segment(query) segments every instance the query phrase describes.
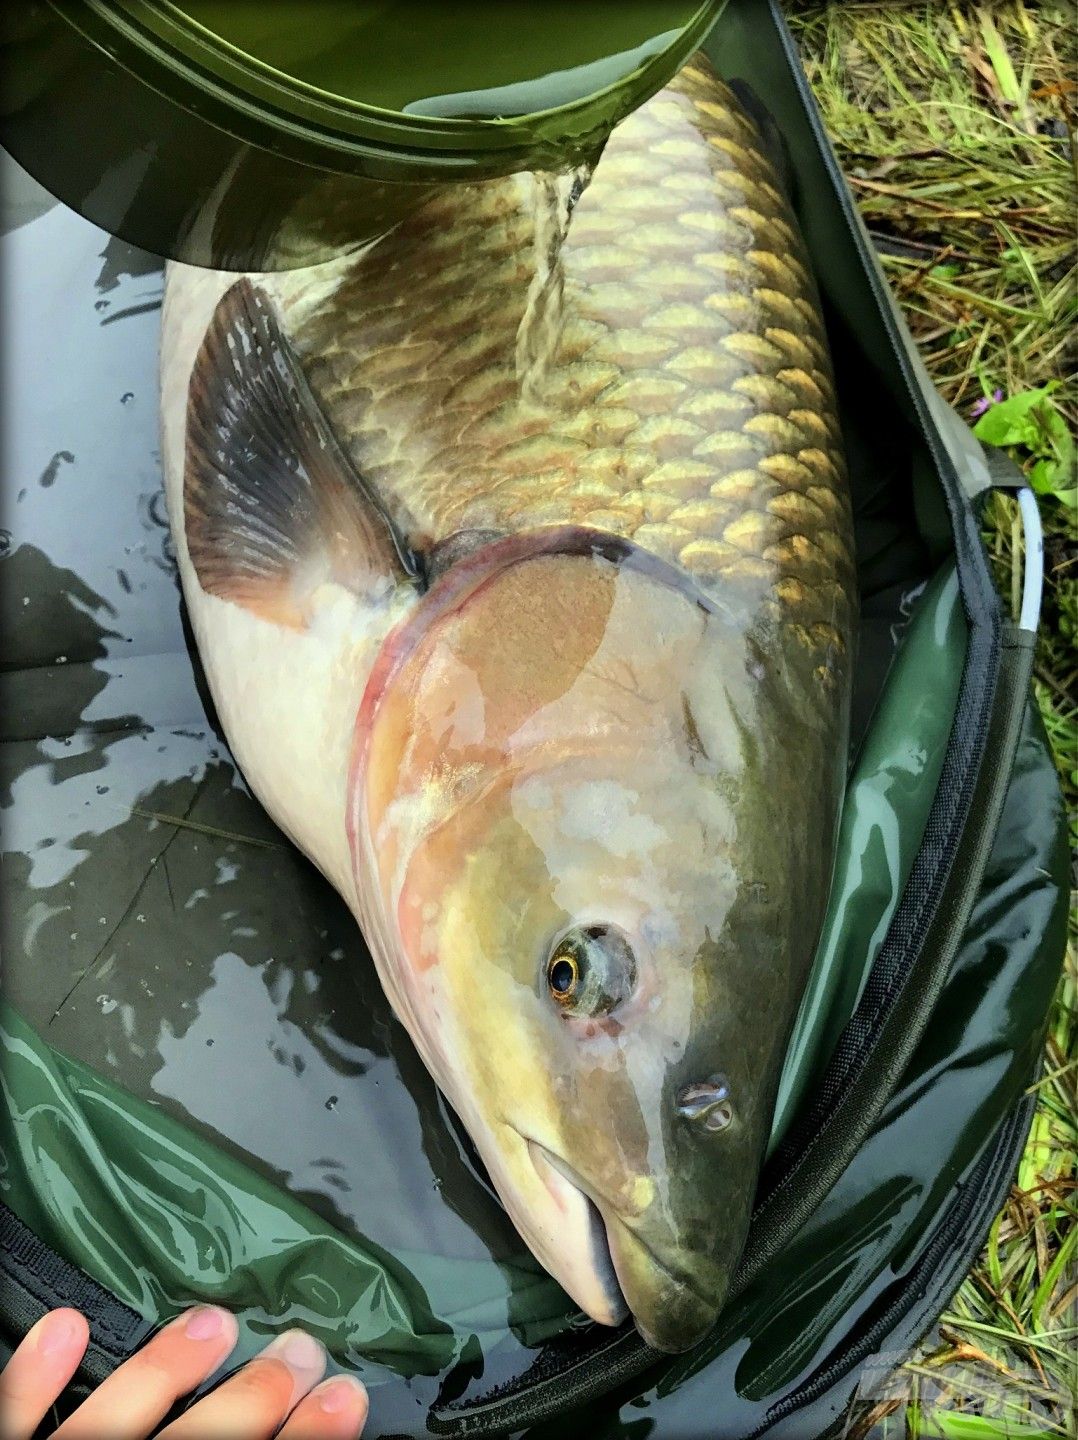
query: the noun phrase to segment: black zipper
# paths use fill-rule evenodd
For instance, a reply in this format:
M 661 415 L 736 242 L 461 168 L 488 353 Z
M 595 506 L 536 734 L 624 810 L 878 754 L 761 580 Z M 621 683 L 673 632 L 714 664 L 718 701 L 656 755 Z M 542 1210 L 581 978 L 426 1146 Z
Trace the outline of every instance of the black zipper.
M 1020 1158 L 1030 1129 L 1036 1097 L 1028 1093 L 1008 1118 L 1003 1121 L 967 1178 L 959 1185 L 958 1194 L 913 1270 L 903 1280 L 900 1293 L 888 1302 L 862 1327 L 862 1331 L 808 1380 L 771 1406 L 763 1423 L 743 1440 L 759 1440 L 784 1420 L 809 1409 L 881 1351 L 884 1345 L 896 1355 L 906 1353 L 917 1343 L 954 1294 L 972 1262 L 979 1253 Z M 831 1418 L 818 1430 L 801 1430 L 799 1434 L 824 1436 L 843 1420 Z M 809 1415 L 800 1416 L 805 1423 L 812 1423 Z

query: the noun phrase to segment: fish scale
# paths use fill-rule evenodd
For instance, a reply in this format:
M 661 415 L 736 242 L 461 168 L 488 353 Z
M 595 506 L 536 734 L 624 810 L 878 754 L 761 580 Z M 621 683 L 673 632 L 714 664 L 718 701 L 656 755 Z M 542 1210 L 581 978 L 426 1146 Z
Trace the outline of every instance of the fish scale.
M 585 524 L 616 533 L 681 566 L 728 607 L 760 610 L 782 619 L 809 645 L 843 650 L 849 630 L 854 579 L 850 515 L 827 344 L 803 248 L 761 133 L 703 58 L 698 56 L 669 86 L 615 130 L 574 212 L 561 253 L 565 290 L 563 333 L 537 404 L 521 398 L 515 351 L 534 263 L 532 181 L 517 176 L 446 190 L 369 250 L 314 305 L 294 286 L 284 294 L 283 308 L 313 390 L 358 469 L 371 481 L 410 542 L 420 551 L 463 529 L 513 532 L 548 524 Z

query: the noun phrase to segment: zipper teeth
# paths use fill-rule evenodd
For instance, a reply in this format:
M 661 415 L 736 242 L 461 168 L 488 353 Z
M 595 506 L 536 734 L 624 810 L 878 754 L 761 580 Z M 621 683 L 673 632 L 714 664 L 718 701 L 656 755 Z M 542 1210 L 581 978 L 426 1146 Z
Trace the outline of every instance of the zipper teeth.
M 1009 1176 L 1029 1128 L 1033 1109 L 1033 1097 L 1027 1097 L 1012 1115 L 1003 1132 L 986 1151 L 960 1189 L 960 1194 L 912 1273 L 905 1277 L 902 1293 L 888 1305 L 868 1330 L 802 1387 L 771 1406 L 763 1423 L 745 1439 L 756 1440 L 776 1423 L 817 1400 L 876 1350 L 878 1343 L 888 1337 L 909 1309 L 908 1293 L 923 1294 L 933 1310 L 938 1299 L 952 1292 L 951 1285 L 958 1282 L 970 1258 L 978 1252 L 997 1205 L 1000 1179 Z M 941 1261 L 958 1236 L 963 1238 L 942 1278 L 937 1275 Z M 936 1275 L 936 1283 L 918 1283 Z M 925 1320 L 923 1310 L 918 1324 Z
M 797 1149 L 782 1176 L 774 1183 L 756 1213 L 767 1209 L 790 1185 L 811 1153 L 822 1143 L 821 1130 L 841 1105 L 842 1092 L 863 1071 L 870 1057 L 873 1040 L 871 1032 L 891 1009 L 908 976 L 900 973 L 923 940 L 923 918 L 927 909 L 934 916 L 952 871 L 945 858 L 961 821 L 967 817 L 986 738 L 995 694 L 995 685 L 980 696 L 974 736 L 965 756 L 954 763 L 961 768 L 954 791 L 948 796 L 947 777 L 956 737 L 952 731 L 935 800 L 926 823 L 926 834 L 935 827 L 941 793 L 949 798 L 940 846 L 942 857 L 910 920 L 909 935 L 894 962 L 885 958 L 887 938 L 872 971 L 877 973 L 883 963 L 892 965 L 896 973 L 875 1004 L 864 1039 L 844 1057 L 837 1051 L 823 1081 L 834 1098 L 805 1117 L 794 1137 L 786 1139 L 779 1154 Z M 994 594 L 979 543 L 970 544 L 965 555 L 960 540 L 969 512 L 957 509 L 947 483 L 941 487 L 951 519 L 961 593 L 971 631 L 955 715 L 961 713 L 969 684 L 977 630 L 986 627 L 989 652 L 999 650 L 1000 625 L 997 607 L 971 604 L 972 570 L 982 584 L 976 590 Z M 939 442 L 932 419 L 910 375 L 905 348 L 900 344 L 891 300 L 873 262 L 863 267 L 884 322 L 884 328 L 938 474 L 960 489 L 950 456 Z M 801 72 L 800 58 L 787 27 L 781 21 L 775 28 L 798 89 L 811 99 L 805 110 L 826 169 L 840 182 L 835 189 L 846 228 L 863 260 L 868 241 L 850 211 L 854 204 L 837 166 L 831 164 L 829 140 L 807 85 L 796 79 Z M 907 895 L 916 871 L 927 863 L 923 839 L 907 882 Z M 888 940 L 902 918 L 902 901 L 888 929 Z M 837 1072 L 831 1086 L 831 1071 Z
M 91 1323 L 91 1349 L 102 1351 L 109 1360 L 118 1364 L 132 1353 L 134 1343 L 145 1331 L 145 1319 L 75 1265 L 54 1251 L 4 1203 L 0 1200 L 0 1284 L 20 1291 L 45 1311 L 59 1303 L 70 1304 L 85 1311 Z

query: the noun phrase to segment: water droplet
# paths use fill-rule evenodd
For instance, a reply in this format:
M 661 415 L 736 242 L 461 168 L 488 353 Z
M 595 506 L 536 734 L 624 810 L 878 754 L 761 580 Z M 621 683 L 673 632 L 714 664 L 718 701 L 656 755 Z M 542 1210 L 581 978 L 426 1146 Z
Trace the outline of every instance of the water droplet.
M 4 529 L 0 529 L 0 556 L 6 555 L 10 551 L 12 538 L 10 531 Z
M 325 1107 L 328 1112 L 334 1110 L 338 1102 L 338 1098 L 335 1094 L 329 1097 L 325 1103 Z
M 127 391 L 121 397 L 120 403 L 126 406 L 135 398 L 133 392 Z
M 562 257 L 573 209 L 591 178 L 592 166 L 585 162 L 563 173 L 537 172 L 534 176 L 533 221 L 533 247 L 534 269 L 516 339 L 516 368 L 522 400 L 526 403 L 540 403 L 544 384 L 557 355 L 564 324 L 564 291 L 565 275 Z

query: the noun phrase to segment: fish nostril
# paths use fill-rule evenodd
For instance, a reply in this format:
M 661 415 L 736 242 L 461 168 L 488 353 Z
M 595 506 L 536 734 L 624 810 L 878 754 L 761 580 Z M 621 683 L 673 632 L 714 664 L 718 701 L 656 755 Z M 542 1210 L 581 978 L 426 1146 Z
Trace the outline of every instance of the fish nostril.
M 724 1076 L 716 1075 L 706 1081 L 687 1084 L 678 1091 L 676 1098 L 678 1114 L 711 1132 L 721 1131 L 727 1128 L 733 1120 L 733 1111 L 728 1084 Z

